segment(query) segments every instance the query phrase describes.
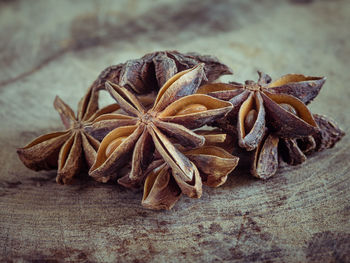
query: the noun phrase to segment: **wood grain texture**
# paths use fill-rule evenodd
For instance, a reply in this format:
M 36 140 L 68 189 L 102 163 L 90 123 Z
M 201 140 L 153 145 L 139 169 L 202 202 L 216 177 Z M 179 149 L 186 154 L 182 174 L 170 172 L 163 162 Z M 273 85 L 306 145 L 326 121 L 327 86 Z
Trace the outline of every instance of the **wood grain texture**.
M 202 199 L 182 198 L 171 211 L 152 211 L 140 207 L 142 193 L 129 191 L 115 184 L 101 184 L 85 178 L 68 187 L 55 184 L 55 172 L 33 172 L 23 166 L 14 150 L 41 134 L 61 129 L 59 118 L 52 105 L 56 93 L 76 110 L 77 101 L 103 68 L 156 50 L 175 49 L 183 52 L 192 51 L 214 55 L 233 68 L 235 73 L 233 80 L 241 82 L 247 79 L 256 79 L 256 69 L 263 70 L 275 79 L 286 73 L 301 73 L 307 75 L 325 75 L 328 79 L 320 94 L 311 104 L 311 111 L 333 117 L 349 135 L 350 131 L 349 102 L 350 98 L 349 47 L 350 2 L 346 0 L 328 1 L 233 1 L 225 0 L 215 4 L 211 1 L 189 0 L 177 4 L 169 0 L 162 0 L 152 3 L 137 1 L 62 1 L 57 5 L 45 0 L 33 1 L 0 1 L 0 121 L 0 261 L 17 262 L 212 262 L 350 262 L 350 173 L 349 156 L 350 141 L 348 135 L 334 148 L 310 157 L 306 163 L 295 167 L 282 167 L 273 179 L 260 181 L 243 172 L 236 171 L 223 186 L 217 189 L 204 188 Z

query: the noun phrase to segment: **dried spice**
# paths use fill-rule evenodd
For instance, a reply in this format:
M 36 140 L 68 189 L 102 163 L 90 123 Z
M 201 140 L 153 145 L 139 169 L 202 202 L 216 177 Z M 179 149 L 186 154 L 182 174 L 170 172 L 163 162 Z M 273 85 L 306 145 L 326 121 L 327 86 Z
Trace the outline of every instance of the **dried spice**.
M 61 132 L 55 132 L 43 135 L 34 140 L 22 148 L 16 150 L 22 162 L 29 168 L 36 171 L 41 170 L 47 170 L 58 169 L 57 174 L 56 181 L 61 184 L 66 184 L 70 182 L 74 176 L 78 174 L 83 167 L 90 167 L 95 160 L 96 152 L 100 143 L 95 139 L 83 130 L 84 126 L 100 115 L 117 110 L 119 107 L 114 104 L 98 110 L 98 94 L 91 89 L 89 90 L 79 103 L 77 116 L 76 117 L 72 109 L 57 96 L 54 102 L 54 107 L 59 113 L 62 121 L 66 130 Z
M 228 176 L 234 169 L 237 165 L 239 158 L 232 155 L 220 147 L 214 145 L 220 145 L 226 141 L 226 134 L 218 133 L 214 131 L 201 131 L 206 141 L 205 145 L 199 148 L 182 152 L 195 166 L 195 180 L 196 184 L 192 185 L 183 180 L 175 170 L 174 172 L 168 163 L 163 159 L 157 159 L 152 162 L 145 173 L 146 179 L 144 185 L 144 191 L 142 201 L 142 205 L 148 208 L 155 209 L 171 209 L 181 196 L 184 188 L 196 188 L 197 195 L 192 197 L 200 197 L 202 190 L 202 183 L 211 187 L 217 187 L 226 182 Z
M 281 157 L 284 161 L 290 165 L 297 165 L 301 164 L 306 161 L 307 158 L 303 151 L 300 148 L 298 144 L 297 139 L 281 139 L 281 141 L 279 145 L 279 152 Z M 312 136 L 309 136 L 304 139 L 301 140 L 306 140 L 306 138 L 310 144 L 311 142 L 311 147 L 314 147 L 314 141 Z
M 315 141 L 316 145 L 316 146 L 313 151 L 315 152 L 319 152 L 325 149 L 328 149 L 334 147 L 334 146 L 345 134 L 345 133 L 334 120 L 326 116 L 317 114 L 314 114 L 314 118 L 320 129 L 320 132 L 314 135 L 313 137 Z M 304 148 L 302 143 L 300 144 L 303 150 L 303 148 Z M 307 154 L 311 153 L 313 152 L 308 151 Z
M 254 150 L 251 167 L 251 174 L 256 177 L 262 179 L 267 179 L 274 175 L 277 170 L 279 165 L 278 158 L 278 148 L 279 138 L 275 136 L 270 134 L 263 137 L 257 148 Z
M 204 76 L 204 64 L 199 64 L 193 68 L 176 74 L 163 85 L 156 98 L 153 107 L 149 109 L 145 109 L 134 94 L 124 87 L 107 82 L 106 88 L 124 111 L 124 114 L 111 114 L 97 118 L 94 123 L 102 121 L 106 124 L 105 130 L 108 130 L 110 126 L 117 127 L 105 136 L 100 145 L 94 165 L 90 169 L 90 175 L 99 181 L 105 182 L 112 178 L 119 176 L 118 171 L 131 160 L 131 171 L 127 176 L 117 181 L 126 186 L 138 185 L 142 179 L 142 174 L 152 160 L 153 154 L 156 149 L 172 170 L 188 185 L 196 186 L 196 167 L 187 157 L 176 148 L 170 138 L 186 148 L 198 148 L 204 144 L 204 137 L 196 134 L 190 129 L 195 129 L 224 116 L 232 109 L 232 104 L 206 95 L 195 94 Z M 183 186 L 182 191 L 190 196 L 198 196 L 197 189 Z
M 240 157 L 240 164 L 248 163 L 252 176 L 262 179 L 267 179 L 274 175 L 283 161 L 290 165 L 296 165 L 305 162 L 308 155 L 333 147 L 345 134 L 335 122 L 324 116 L 310 113 L 306 105 L 312 101 L 318 94 L 325 81 L 325 77 L 313 77 L 296 74 L 288 74 L 273 82 L 269 76 L 259 71 L 258 82 L 249 80 L 242 84 L 234 82 L 228 83 L 211 83 L 221 76 L 233 73 L 227 66 L 210 56 L 202 56 L 194 53 L 182 54 L 176 51 L 164 51 L 147 54 L 140 59 L 130 60 L 125 63 L 109 67 L 102 72 L 79 103 L 77 115 L 57 96 L 53 105 L 59 113 L 66 130 L 43 135 L 17 151 L 22 162 L 29 168 L 35 170 L 58 169 L 56 182 L 67 185 L 83 168 L 90 168 L 89 174 L 97 181 L 106 182 L 111 179 L 118 178 L 118 183 L 128 188 L 137 188 L 143 185 L 142 206 L 153 209 L 171 209 L 182 194 L 198 199 L 202 193 L 202 184 L 215 188 L 225 183 L 227 177 L 236 167 Z M 98 110 L 98 92 L 105 88 L 117 103 Z M 215 125 L 223 129 L 209 127 L 206 125 Z
M 177 51 L 160 51 L 148 54 L 139 59 L 130 60 L 124 63 L 108 67 L 98 77 L 93 84 L 94 89 L 104 89 L 106 81 L 108 81 L 125 87 L 138 94 L 143 94 L 159 90 L 165 83 L 170 78 L 177 73 L 191 68 L 200 63 L 205 63 L 204 70 L 207 79 L 202 79 L 202 85 L 206 82 L 211 82 L 223 75 L 232 74 L 232 70 L 228 67 L 220 62 L 214 56 L 204 56 L 194 53 L 183 54 Z
M 272 134 L 267 134 L 250 156 L 251 160 L 251 174 L 256 177 L 262 179 L 267 179 L 273 176 L 277 171 L 281 159 L 289 165 L 299 165 L 307 160 L 307 156 L 315 152 L 321 151 L 325 149 L 332 148 L 345 134 L 334 121 L 325 116 L 314 114 L 314 118 L 320 129 L 316 134 L 302 138 L 296 139 L 292 139 L 280 138 Z
M 120 108 L 112 113 L 114 115 L 105 114 L 97 117 L 90 123 L 84 127 L 85 131 L 96 139 L 102 141 L 107 134 L 112 130 L 116 128 L 121 126 L 125 126 L 133 124 L 135 122 L 131 122 L 129 117 L 121 116 L 126 114 L 122 108 Z M 146 110 L 150 109 L 152 106 L 156 97 L 153 93 L 151 94 L 146 94 L 138 95 L 137 98 L 139 102 L 144 108 Z
M 226 84 L 222 83 L 213 83 L 202 86 L 197 92 L 201 94 L 207 94 L 220 99 L 229 100 L 235 108 L 228 114 L 226 119 L 217 122 L 218 126 L 229 131 L 237 128 L 238 141 L 239 145 L 249 151 L 256 149 L 263 139 L 265 128 L 268 128 L 269 132 L 274 134 L 279 137 L 288 138 L 295 138 L 308 136 L 316 133 L 318 129 L 312 115 L 305 105 L 311 101 L 318 93 L 325 81 L 325 78 L 319 77 L 309 77 L 301 75 L 293 74 L 286 75 L 274 82 L 271 82 L 271 78 L 262 72 L 258 72 L 259 76 L 258 82 L 250 81 L 246 81 L 245 84 L 235 83 Z
M 280 143 L 279 147 L 279 151 L 284 162 L 288 163 L 290 165 L 297 165 L 303 163 L 307 159 L 307 155 L 311 155 L 313 153 L 322 151 L 333 147 L 345 134 L 337 124 L 331 119 L 327 117 L 322 115 L 314 114 L 314 118 L 320 130 L 319 132 L 311 136 L 306 137 L 298 139 L 287 140 L 285 139 Z
M 205 137 L 205 145 L 208 146 L 214 146 L 219 147 L 230 153 L 232 153 L 234 149 L 234 142 L 235 138 L 229 134 L 228 134 L 217 128 L 206 126 L 203 128 L 195 130 L 196 134 L 201 135 Z

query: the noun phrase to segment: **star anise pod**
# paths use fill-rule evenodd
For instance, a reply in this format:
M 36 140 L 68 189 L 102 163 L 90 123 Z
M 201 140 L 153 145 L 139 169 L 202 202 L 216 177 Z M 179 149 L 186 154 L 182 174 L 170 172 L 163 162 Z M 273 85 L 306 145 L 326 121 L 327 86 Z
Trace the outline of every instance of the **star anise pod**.
M 229 84 L 219 83 L 208 84 L 201 87 L 197 93 L 207 94 L 220 99 L 228 100 L 233 104 L 234 108 L 227 116 L 227 118 L 219 121 L 217 125 L 224 129 L 237 126 L 238 142 L 240 147 L 250 151 L 256 148 L 263 138 L 266 126 L 270 132 L 279 137 L 288 138 L 295 138 L 308 136 L 314 134 L 318 131 L 317 125 L 312 115 L 305 105 L 311 101 L 317 95 L 326 78 L 318 77 L 307 77 L 302 75 L 292 74 L 286 75 L 274 82 L 271 82 L 271 77 L 259 71 L 259 82 L 247 81 L 243 84 L 233 82 Z
M 271 177 L 276 173 L 279 166 L 280 159 L 290 165 L 297 165 L 307 161 L 307 156 L 315 152 L 319 152 L 332 147 L 343 137 L 345 133 L 340 128 L 334 121 L 325 116 L 314 114 L 314 118 L 320 130 L 314 135 L 296 139 L 294 138 L 280 138 L 272 134 L 266 134 L 258 146 L 253 152 L 251 156 L 251 174 L 260 179 L 267 179 Z
M 22 148 L 16 150 L 22 162 L 29 168 L 36 171 L 58 169 L 57 174 L 56 181 L 61 184 L 66 184 L 70 182 L 74 176 L 78 174 L 81 169 L 85 167 L 89 168 L 95 160 L 97 150 L 100 143 L 95 139 L 84 131 L 84 126 L 98 116 L 118 109 L 118 106 L 114 104 L 98 110 L 98 93 L 90 89 L 79 103 L 77 116 L 76 117 L 72 109 L 57 96 L 54 101 L 54 107 L 59 113 L 66 131 L 55 132 L 43 135 L 37 138 Z
M 195 192 L 198 194 L 194 197 L 200 197 L 202 190 L 202 183 L 211 187 L 217 187 L 226 182 L 228 176 L 234 169 L 237 165 L 239 158 L 232 155 L 220 147 L 212 145 L 224 143 L 226 140 L 226 134 L 217 134 L 215 132 L 201 132 L 206 139 L 205 145 L 199 148 L 182 152 L 189 160 L 195 164 L 195 184 L 189 184 L 180 177 L 176 171 L 173 171 L 169 164 L 162 159 L 157 159 L 151 163 L 145 174 L 146 178 L 144 185 L 144 191 L 142 201 L 142 205 L 151 209 L 171 209 L 178 200 L 184 191 L 181 189 L 188 188 L 187 192 Z
M 175 139 L 181 145 L 188 148 L 198 148 L 204 144 L 204 137 L 197 134 L 190 130 L 198 128 L 227 114 L 232 108 L 232 104 L 206 95 L 194 94 L 198 88 L 204 76 L 204 64 L 200 64 L 193 68 L 176 74 L 163 85 L 159 92 L 152 108 L 146 109 L 142 106 L 137 97 L 124 87 L 107 82 L 106 88 L 124 111 L 126 114 L 112 114 L 105 116 L 100 116 L 95 122 L 101 121 L 106 123 L 106 129 L 110 126 L 114 127 L 120 126 L 106 135 L 99 147 L 96 160 L 89 173 L 97 180 L 105 182 L 114 177 L 118 176 L 118 170 L 122 167 L 131 159 L 131 171 L 129 175 L 129 179 L 136 182 L 140 180 L 144 171 L 152 160 L 155 148 L 171 168 L 183 181 L 191 184 L 195 183 L 196 169 L 193 163 L 176 148 L 169 138 Z M 188 195 L 197 195 L 193 192 Z
M 280 141 L 279 147 L 279 151 L 281 156 L 283 160 L 290 165 L 297 165 L 303 163 L 307 159 L 307 155 L 310 155 L 315 152 L 319 152 L 333 147 L 345 134 L 343 130 L 331 119 L 327 117 L 322 115 L 314 114 L 314 118 L 317 124 L 320 129 L 320 131 L 313 135 L 302 138 L 296 139 L 284 139 Z
M 216 127 L 214 127 L 206 126 L 196 130 L 196 134 L 201 135 L 205 137 L 205 146 L 212 146 L 219 147 L 230 153 L 232 153 L 234 149 L 235 145 L 234 144 L 235 139 L 234 136 L 224 132 L 220 129 Z
M 223 75 L 232 74 L 232 70 L 227 66 L 218 61 L 218 59 L 212 56 L 204 56 L 194 53 L 183 54 L 177 51 L 159 51 L 144 55 L 142 58 L 138 59 L 130 60 L 125 63 L 123 63 L 106 68 L 99 76 L 93 84 L 94 89 L 105 89 L 105 82 L 108 81 L 125 87 L 138 94 L 143 94 L 159 90 L 165 83 L 170 78 L 177 73 L 191 68 L 200 63 L 205 63 L 204 69 L 207 79 L 202 79 L 203 84 L 206 82 L 211 82 Z
M 251 154 L 251 166 L 250 171 L 252 175 L 258 178 L 263 179 L 267 179 L 273 176 L 277 171 L 279 164 L 278 148 L 279 138 L 271 134 L 264 136 L 260 142 L 258 146 Z

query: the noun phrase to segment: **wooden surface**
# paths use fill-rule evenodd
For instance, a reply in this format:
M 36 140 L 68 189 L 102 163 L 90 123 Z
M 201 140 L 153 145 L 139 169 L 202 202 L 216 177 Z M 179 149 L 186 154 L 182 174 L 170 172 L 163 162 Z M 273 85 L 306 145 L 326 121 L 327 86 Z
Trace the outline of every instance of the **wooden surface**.
M 75 108 L 80 97 L 103 68 L 156 50 L 175 49 L 183 52 L 192 51 L 215 55 L 235 70 L 234 80 L 256 79 L 256 70 L 261 69 L 275 78 L 287 73 L 302 73 L 308 75 L 326 75 L 328 79 L 319 96 L 310 106 L 314 112 L 325 114 L 337 120 L 346 132 L 350 133 L 349 89 L 350 45 L 350 2 L 346 0 L 328 1 L 297 0 L 291 1 L 220 1 L 216 4 L 200 0 L 178 1 L 163 0 L 153 1 L 37 1 L 0 1 L 0 261 L 31 262 L 54 262 L 58 261 L 83 262 L 219 262 L 226 261 L 249 262 L 350 262 L 350 193 L 349 136 L 345 136 L 336 147 L 312 157 L 305 164 L 295 167 L 283 167 L 273 179 L 263 182 L 243 173 L 235 172 L 223 187 L 216 189 L 205 188 L 201 200 L 182 198 L 171 211 L 152 211 L 140 207 L 141 192 L 134 193 L 114 184 L 100 184 L 87 179 L 70 186 L 62 186 L 55 183 L 55 172 L 33 172 L 24 167 L 17 157 L 15 150 L 37 136 L 50 131 L 61 129 L 59 117 L 51 105 L 56 94 Z

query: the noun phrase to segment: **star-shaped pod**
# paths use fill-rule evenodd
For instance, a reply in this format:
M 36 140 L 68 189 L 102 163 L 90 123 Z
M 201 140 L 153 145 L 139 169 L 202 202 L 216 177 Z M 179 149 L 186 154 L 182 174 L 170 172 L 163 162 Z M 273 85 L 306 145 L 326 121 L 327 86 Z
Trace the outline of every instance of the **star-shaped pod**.
M 266 134 L 256 149 L 252 152 L 251 159 L 251 174 L 260 179 L 267 179 L 273 176 L 277 172 L 281 159 L 289 165 L 297 165 L 306 161 L 308 155 L 333 147 L 344 135 L 344 133 L 335 122 L 325 116 L 314 114 L 314 118 L 320 129 L 317 133 L 311 136 L 296 139 L 290 138 L 280 138 L 272 134 Z
M 210 56 L 205 56 L 194 53 L 183 54 L 177 51 L 159 51 L 147 54 L 142 57 L 143 58 L 130 60 L 124 63 L 108 67 L 104 70 L 94 82 L 93 87 L 97 89 L 104 89 L 107 81 L 114 83 L 127 88 L 132 91 L 138 94 L 143 94 L 159 90 L 165 83 L 170 78 L 177 73 L 191 68 L 200 63 L 205 63 L 204 70 L 207 78 L 202 79 L 202 82 L 211 82 L 223 75 L 232 74 L 232 70 L 228 67 L 220 62 L 217 58 Z
M 22 148 L 16 150 L 22 162 L 29 168 L 36 171 L 57 169 L 57 174 L 56 181 L 61 184 L 66 184 L 70 182 L 74 176 L 78 174 L 81 169 L 85 167 L 89 168 L 95 160 L 97 150 L 100 143 L 95 139 L 84 131 L 84 126 L 100 115 L 115 111 L 119 108 L 116 104 L 108 106 L 102 109 L 98 110 L 98 93 L 90 89 L 79 103 L 77 116 L 76 117 L 72 109 L 57 96 L 54 102 L 54 107 L 59 113 L 62 121 L 66 129 L 65 131 L 55 132 L 43 135 L 37 138 Z
M 317 132 L 318 128 L 312 115 L 305 104 L 310 102 L 317 94 L 325 81 L 325 78 L 317 77 L 307 77 L 302 75 L 292 74 L 287 75 L 272 83 L 271 78 L 267 75 L 259 72 L 259 79 L 257 83 L 253 81 L 246 81 L 245 84 L 235 83 L 226 84 L 222 83 L 213 83 L 202 86 L 197 92 L 201 94 L 207 94 L 217 98 L 230 101 L 234 107 L 233 111 L 228 114 L 226 119 L 217 123 L 224 129 L 233 125 L 237 125 L 238 142 L 241 147 L 249 151 L 256 148 L 263 138 L 266 126 L 269 131 L 279 137 L 288 138 L 293 138 L 309 136 Z
M 152 162 L 145 173 L 146 179 L 144 185 L 144 191 L 142 201 L 142 205 L 151 209 L 171 209 L 175 204 L 183 193 L 188 195 L 191 197 L 200 198 L 202 191 L 202 183 L 211 187 L 217 187 L 226 182 L 228 176 L 234 169 L 237 165 L 239 158 L 232 155 L 220 147 L 210 145 L 212 137 L 219 137 L 219 139 L 223 139 L 222 144 L 225 140 L 225 134 L 215 134 L 211 133 L 203 136 L 206 137 L 206 145 L 199 148 L 182 152 L 189 160 L 195 164 L 194 174 L 195 174 L 193 182 L 189 183 L 183 180 L 176 171 L 172 170 L 170 166 L 166 161 L 159 159 Z M 194 195 L 189 195 L 189 193 L 197 193 Z
M 204 76 L 204 64 L 199 64 L 193 68 L 176 74 L 165 83 L 158 93 L 153 106 L 149 109 L 145 109 L 136 97 L 124 87 L 107 82 L 106 88 L 124 111 L 124 114 L 109 114 L 98 118 L 93 122 L 92 127 L 99 121 L 98 129 L 105 131 L 111 127 L 116 128 L 108 133 L 102 141 L 97 153 L 96 161 L 91 168 L 89 173 L 97 180 L 105 182 L 114 177 L 119 176 L 117 172 L 131 160 L 131 168 L 129 179 L 136 182 L 140 180 L 144 171 L 152 160 L 155 148 L 171 168 L 184 182 L 193 183 L 196 176 L 196 169 L 192 162 L 175 147 L 170 138 L 186 148 L 198 148 L 204 144 L 204 137 L 196 134 L 190 129 L 195 129 L 224 116 L 232 109 L 232 104 L 206 95 L 195 94 Z M 101 128 L 105 122 L 105 129 Z M 88 129 L 93 132 L 93 128 Z

